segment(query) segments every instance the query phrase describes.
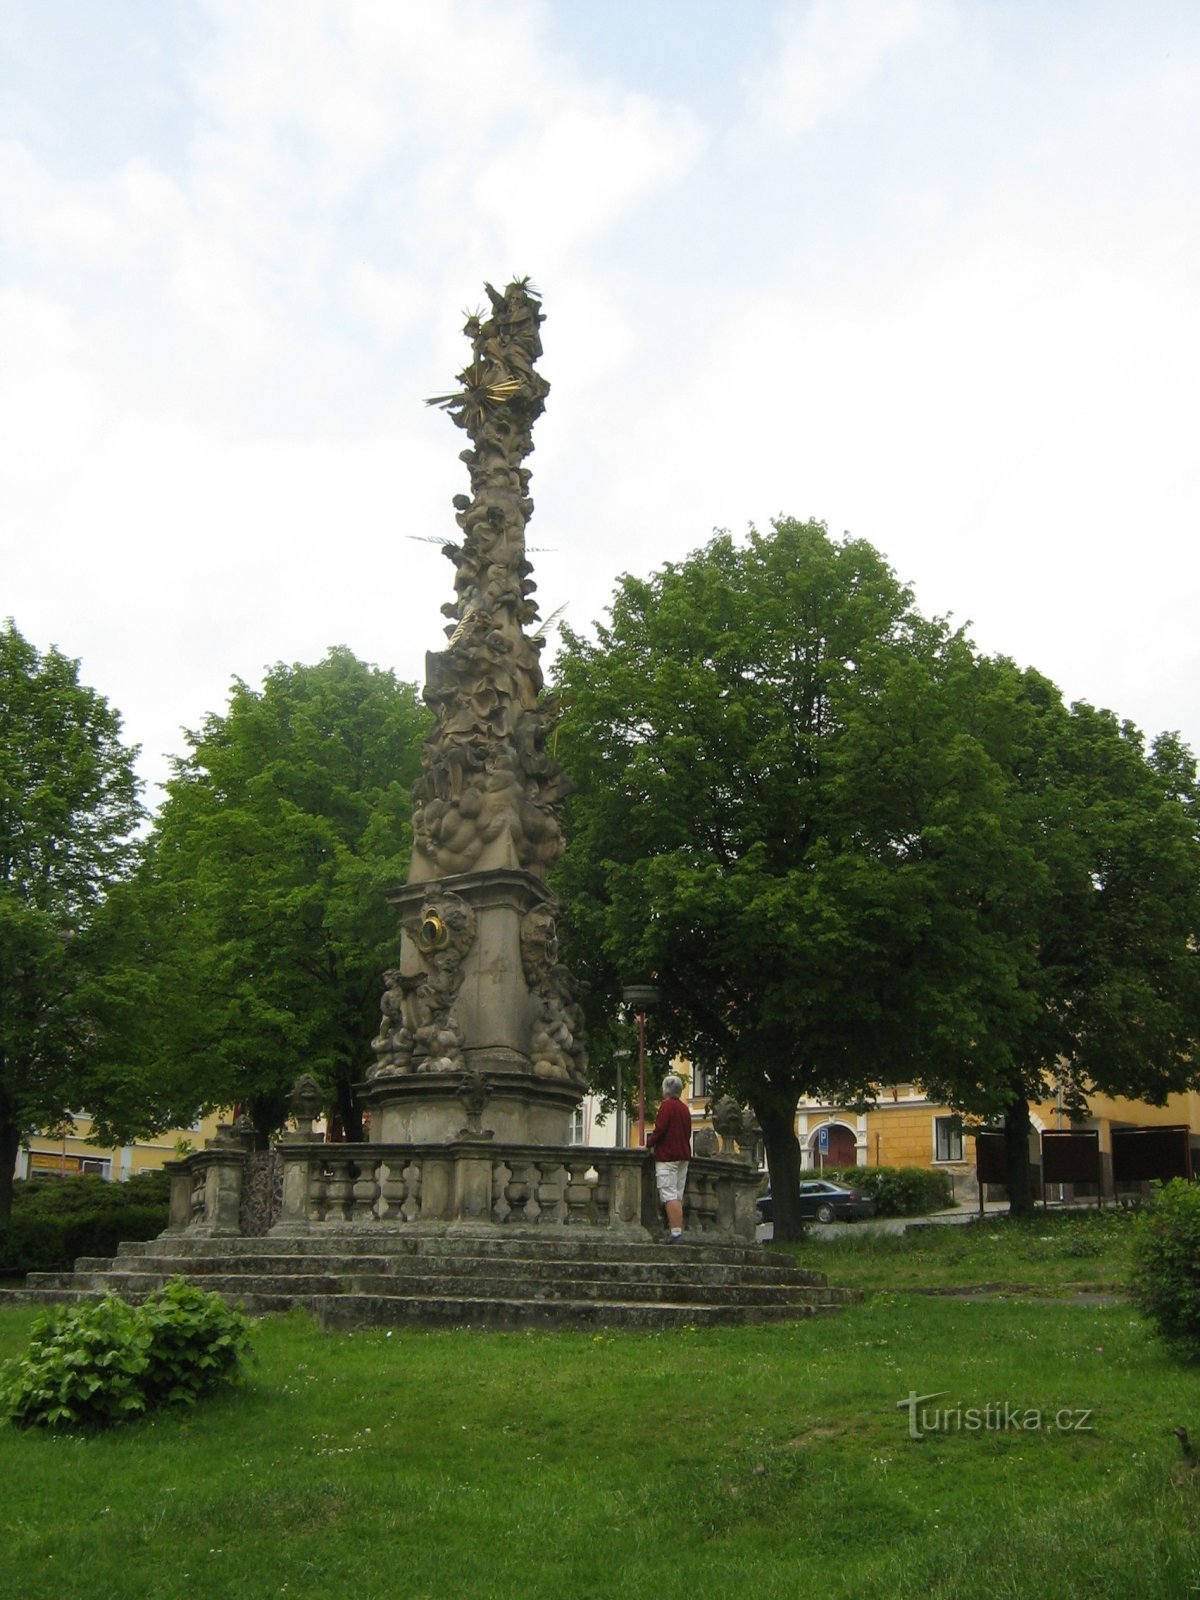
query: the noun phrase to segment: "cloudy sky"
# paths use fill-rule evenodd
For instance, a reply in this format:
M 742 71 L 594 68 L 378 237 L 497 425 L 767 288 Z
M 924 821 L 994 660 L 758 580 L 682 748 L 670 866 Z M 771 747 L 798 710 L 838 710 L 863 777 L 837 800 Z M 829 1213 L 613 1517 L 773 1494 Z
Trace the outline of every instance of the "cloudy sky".
M 544 296 L 549 409 L 536 430 L 534 553 L 543 614 L 564 603 L 577 629 L 603 613 L 618 575 L 683 557 L 720 528 L 812 515 L 879 546 L 926 610 L 969 621 L 979 646 L 1039 666 L 1071 697 L 1109 706 L 1151 732 L 1174 727 L 1199 746 L 1200 592 L 1200 6 L 1189 0 L 159 0 L 6 0 L 0 6 L 0 607 L 31 641 L 82 658 L 84 679 L 118 706 L 152 783 L 237 675 L 254 684 L 273 661 L 315 661 L 334 643 L 419 682 L 454 575 L 429 537 L 455 534 L 449 498 L 467 487 L 459 431 L 421 401 L 447 388 L 469 353 L 460 325 L 491 281 L 529 273 Z

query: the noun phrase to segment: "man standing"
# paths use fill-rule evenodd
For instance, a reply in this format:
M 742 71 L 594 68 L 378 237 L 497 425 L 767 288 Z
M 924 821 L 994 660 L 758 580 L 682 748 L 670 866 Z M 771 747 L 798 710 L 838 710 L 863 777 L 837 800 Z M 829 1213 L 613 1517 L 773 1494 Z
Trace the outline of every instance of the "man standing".
M 667 1243 L 674 1244 L 681 1240 L 683 1229 L 683 1202 L 688 1164 L 691 1153 L 691 1114 L 681 1101 L 683 1081 L 678 1075 L 670 1074 L 662 1082 L 663 1099 L 658 1111 L 653 1129 L 646 1139 L 646 1147 L 653 1151 L 658 1195 L 664 1207 L 670 1232 Z

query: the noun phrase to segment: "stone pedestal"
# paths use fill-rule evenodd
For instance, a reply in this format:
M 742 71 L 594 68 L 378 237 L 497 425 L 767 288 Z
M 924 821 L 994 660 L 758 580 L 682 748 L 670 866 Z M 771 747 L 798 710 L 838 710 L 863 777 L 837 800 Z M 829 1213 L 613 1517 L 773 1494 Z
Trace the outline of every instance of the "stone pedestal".
M 392 889 L 386 899 L 399 912 L 402 925 L 409 923 L 425 904 L 444 894 L 456 895 L 471 907 L 477 918 L 475 937 L 462 962 L 461 979 L 454 1006 L 454 1016 L 466 1038 L 463 1053 L 468 1068 L 529 1070 L 529 1047 L 533 1005 L 521 958 L 521 926 L 524 915 L 538 905 L 553 905 L 553 897 L 540 880 L 517 868 L 453 876 Z M 401 967 L 419 971 L 420 959 L 408 926 L 404 929 Z
M 401 963 L 392 979 L 400 1019 L 437 1017 L 440 1047 L 420 1040 L 416 1025 L 390 1035 L 404 1043 L 381 1052 L 381 1064 L 358 1093 L 371 1114 L 371 1142 L 418 1143 L 487 1134 L 506 1142 L 564 1146 L 569 1140 L 570 1122 L 587 1086 L 567 1052 L 553 1044 L 554 1029 L 563 1038 L 564 1004 L 554 988 L 553 897 L 540 878 L 517 868 L 500 868 L 412 884 L 389 891 L 388 900 L 401 914 Z M 450 959 L 444 961 L 435 943 L 439 908 L 466 906 L 458 950 L 447 936 Z M 433 1000 L 419 1001 L 423 986 Z
M 508 1143 L 562 1146 L 569 1144 L 571 1119 L 582 1097 L 581 1087 L 570 1082 L 535 1079 L 526 1064 L 524 1072 L 505 1061 L 501 1066 L 493 1061 L 491 1070 L 481 1074 L 487 1098 L 479 1114 L 480 1127 L 472 1130 L 461 1092 L 461 1073 L 423 1073 L 377 1078 L 357 1089 L 363 1105 L 370 1111 L 370 1142 L 409 1145 L 484 1136 Z
M 204 1150 L 167 1165 L 171 1178 L 170 1205 L 168 1232 L 189 1232 L 214 1236 L 238 1236 L 241 1232 L 241 1206 L 244 1170 L 248 1152 L 233 1141 L 217 1139 Z

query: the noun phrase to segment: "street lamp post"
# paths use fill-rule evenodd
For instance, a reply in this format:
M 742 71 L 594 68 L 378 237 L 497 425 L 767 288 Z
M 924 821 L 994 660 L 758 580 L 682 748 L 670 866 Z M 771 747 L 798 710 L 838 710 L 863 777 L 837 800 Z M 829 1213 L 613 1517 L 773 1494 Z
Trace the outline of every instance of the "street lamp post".
M 614 1051 L 614 1059 L 616 1071 L 616 1136 L 615 1140 L 617 1148 L 625 1148 L 627 1141 L 627 1119 L 624 1098 L 624 1075 L 623 1062 L 630 1057 L 630 1051 L 622 1049 Z
M 630 985 L 623 988 L 623 1000 L 634 1012 L 638 1027 L 638 1148 L 644 1148 L 645 1142 L 645 1025 L 647 1012 L 659 1001 L 659 989 L 650 985 Z

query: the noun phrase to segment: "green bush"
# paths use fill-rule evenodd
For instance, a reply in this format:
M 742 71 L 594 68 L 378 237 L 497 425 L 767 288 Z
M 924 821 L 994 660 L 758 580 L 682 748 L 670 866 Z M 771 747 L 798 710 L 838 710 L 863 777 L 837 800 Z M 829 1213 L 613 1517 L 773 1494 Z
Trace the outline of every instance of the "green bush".
M 235 1374 L 248 1342 L 249 1322 L 240 1310 L 228 1308 L 219 1297 L 176 1278 L 137 1307 L 109 1295 L 95 1301 L 55 1309 L 36 1319 L 27 1353 L 0 1366 L 0 1411 L 18 1427 L 99 1427 L 125 1421 L 164 1405 L 189 1404 Z
M 45 1178 L 18 1181 L 14 1186 L 13 1213 L 59 1216 L 75 1215 L 81 1212 L 104 1213 L 159 1206 L 166 1210 L 169 1202 L 170 1175 L 163 1171 L 153 1171 L 137 1175 L 123 1182 L 111 1182 L 98 1177 L 70 1177 L 62 1180 Z
M 121 1241 L 155 1238 L 168 1224 L 169 1176 L 162 1172 L 140 1175 L 124 1183 L 112 1183 L 96 1178 L 22 1181 L 15 1186 L 13 1212 L 7 1222 L 0 1223 L 0 1274 L 68 1270 L 78 1256 L 114 1256 Z
M 897 1168 L 882 1166 L 838 1169 L 826 1168 L 824 1175 L 834 1181 L 844 1183 L 874 1197 L 878 1216 L 915 1216 L 950 1207 L 955 1203 L 949 1176 L 941 1170 L 911 1167 Z
M 35 1322 L 28 1351 L 0 1367 L 0 1407 L 17 1427 L 105 1425 L 142 1413 L 146 1404 L 140 1381 L 147 1365 L 148 1333 L 139 1328 L 134 1308 L 109 1295 L 96 1303 L 75 1306 L 44 1315 Z
M 68 1218 L 15 1212 L 7 1223 L 0 1224 L 0 1274 L 20 1274 L 36 1271 L 68 1271 L 79 1256 L 113 1257 L 122 1240 L 142 1240 L 156 1237 L 165 1227 L 166 1217 L 158 1208 L 130 1207 L 122 1211 L 98 1215 L 83 1213 Z
M 174 1279 L 139 1308 L 151 1333 L 145 1387 L 149 1406 L 190 1404 L 219 1383 L 235 1375 L 248 1341 L 249 1323 L 241 1311 L 229 1308 L 216 1293 L 207 1293 L 182 1279 Z
M 1134 1299 L 1173 1353 L 1186 1361 L 1200 1361 L 1200 1185 L 1178 1178 L 1157 1189 L 1152 1206 L 1135 1219 L 1132 1290 Z
M 58 1270 L 70 1264 L 64 1240 L 64 1226 L 61 1219 L 14 1211 L 6 1222 L 0 1222 L 0 1275 L 21 1274 L 31 1270 Z

